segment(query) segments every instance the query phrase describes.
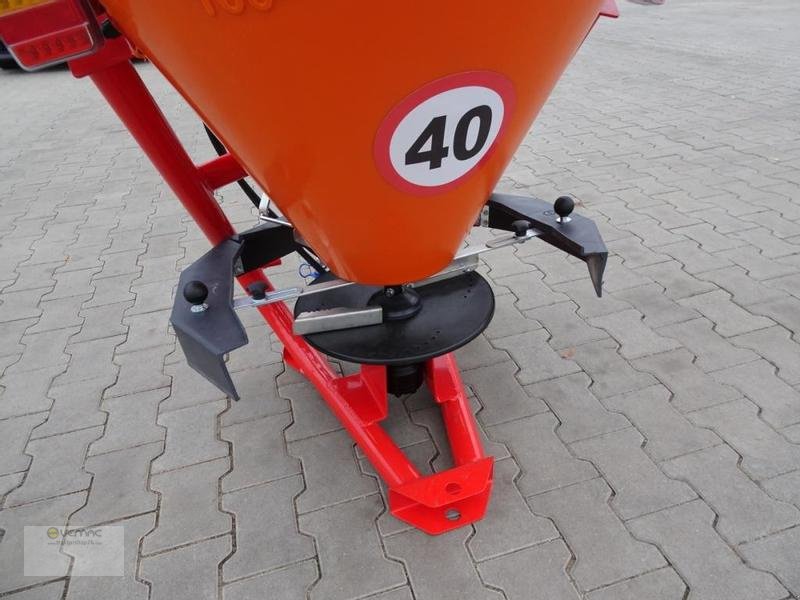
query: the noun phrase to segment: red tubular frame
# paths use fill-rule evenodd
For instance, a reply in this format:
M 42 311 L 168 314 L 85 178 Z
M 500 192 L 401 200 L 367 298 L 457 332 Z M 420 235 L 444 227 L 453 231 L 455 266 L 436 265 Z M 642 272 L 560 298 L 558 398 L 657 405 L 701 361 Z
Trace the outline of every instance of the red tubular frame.
M 385 367 L 365 366 L 355 375 L 340 377 L 333 372 L 326 359 L 293 332 L 293 316 L 283 302 L 259 307 L 259 311 L 283 344 L 285 362 L 309 379 L 328 406 L 359 446 L 389 488 L 389 505 L 393 515 L 431 534 L 439 534 L 476 521 L 485 514 L 492 485 L 493 458 L 485 456 L 475 421 L 453 355 L 447 355 L 428 361 L 426 372 L 427 384 L 441 409 L 455 464 L 453 469 L 423 477 L 380 425 L 388 413 Z M 236 232 L 214 198 L 213 190 L 242 178 L 247 173 L 230 154 L 198 166 L 193 163 L 129 60 L 131 51 L 123 38 L 109 41 L 98 54 L 74 61 L 69 65 L 76 76 L 89 76 L 213 245 L 217 245 Z M 244 289 L 257 280 L 269 283 L 261 268 L 236 278 Z

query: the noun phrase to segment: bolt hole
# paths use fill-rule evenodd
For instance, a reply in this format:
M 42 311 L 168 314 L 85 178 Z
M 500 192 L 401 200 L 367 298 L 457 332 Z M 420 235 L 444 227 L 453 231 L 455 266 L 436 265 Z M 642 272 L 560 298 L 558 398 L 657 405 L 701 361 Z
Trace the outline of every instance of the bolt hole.
M 462 487 L 458 483 L 453 482 L 446 484 L 445 488 L 446 492 L 452 495 L 457 495 L 462 491 Z
M 456 521 L 460 519 L 461 515 L 459 511 L 455 509 L 451 508 L 445 511 L 445 519 L 452 521 Z

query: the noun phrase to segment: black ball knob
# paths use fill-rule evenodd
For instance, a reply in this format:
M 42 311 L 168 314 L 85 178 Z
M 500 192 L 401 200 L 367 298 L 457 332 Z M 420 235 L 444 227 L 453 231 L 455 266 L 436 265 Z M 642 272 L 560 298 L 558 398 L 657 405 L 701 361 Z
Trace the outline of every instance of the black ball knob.
M 267 285 L 265 282 L 261 281 L 253 283 L 248 286 L 248 290 L 251 296 L 255 300 L 262 300 L 266 299 Z
M 567 196 L 561 196 L 555 201 L 554 206 L 554 211 L 562 220 L 567 218 L 573 211 L 575 206 L 575 202 L 571 197 Z
M 525 237 L 528 231 L 531 227 L 531 223 L 526 220 L 517 220 L 511 223 L 511 227 L 516 237 Z
M 193 280 L 186 284 L 183 289 L 183 296 L 190 304 L 198 306 L 204 304 L 208 296 L 209 291 L 206 285 L 202 281 Z

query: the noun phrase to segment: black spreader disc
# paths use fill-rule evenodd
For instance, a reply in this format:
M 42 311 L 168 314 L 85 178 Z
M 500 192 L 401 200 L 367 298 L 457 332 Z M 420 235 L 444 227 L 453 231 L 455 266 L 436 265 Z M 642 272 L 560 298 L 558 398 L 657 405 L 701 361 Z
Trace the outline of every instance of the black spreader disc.
M 312 334 L 303 337 L 315 348 L 326 355 L 349 362 L 364 364 L 377 364 L 396 366 L 419 363 L 455 350 L 477 337 L 488 325 L 493 317 L 495 304 L 493 290 L 479 273 L 471 272 L 417 288 L 422 304 L 421 310 L 409 319 L 356 328 Z M 365 308 L 369 299 L 382 287 L 354 285 L 303 297 L 297 300 L 294 310 L 295 316 L 301 313 L 338 307 Z M 316 281 L 321 282 L 331 279 L 331 275 L 324 275 Z

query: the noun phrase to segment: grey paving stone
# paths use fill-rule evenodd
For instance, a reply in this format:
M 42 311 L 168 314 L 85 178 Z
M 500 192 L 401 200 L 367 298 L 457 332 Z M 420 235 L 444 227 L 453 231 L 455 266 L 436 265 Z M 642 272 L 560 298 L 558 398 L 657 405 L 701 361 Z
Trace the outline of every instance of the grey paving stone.
M 0 593 L 2 593 L 43 582 L 67 574 L 70 559 L 65 555 L 57 560 L 58 574 L 50 577 L 38 576 L 24 576 L 24 526 L 46 526 L 63 527 L 67 522 L 68 516 L 85 502 L 85 493 L 77 493 L 12 508 L 7 507 L 0 512 L 0 531 L 4 531 L 0 551 Z
M 120 337 L 111 337 L 89 342 L 71 343 L 66 347 L 66 352 L 70 355 L 69 364 L 64 373 L 57 376 L 53 382 L 54 386 L 70 383 L 86 382 L 92 380 L 98 383 L 103 383 L 105 388 L 112 385 L 117 381 L 119 367 L 113 363 L 113 357 L 117 346 L 124 340 Z
M 53 385 L 48 392 L 48 396 L 54 400 L 47 421 L 33 431 L 32 435 L 34 439 L 105 424 L 106 414 L 99 409 L 101 397 L 106 385 L 103 381 L 89 379 L 79 383 L 68 383 L 64 385 Z
M 741 468 L 749 475 L 756 480 L 772 477 L 794 470 L 800 469 L 800 445 L 789 443 L 757 416 L 758 408 L 747 400 L 743 399 L 691 413 L 689 417 L 697 425 L 712 428 L 732 447 L 742 456 Z
M 664 566 L 666 562 L 655 547 L 636 540 L 628 532 L 622 523 L 611 510 L 608 504 L 612 491 L 604 481 L 598 478 L 534 496 L 528 499 L 535 513 L 552 518 L 576 556 L 576 562 L 570 573 L 582 590 L 586 591 L 646 572 Z
M 37 289 L 18 292 L 4 292 L 0 294 L 0 301 L 2 308 L 0 312 L 0 322 L 7 322 L 25 319 L 38 319 L 43 311 L 37 306 L 41 298 L 48 289 Z
M 557 350 L 590 342 L 608 337 L 604 331 L 590 326 L 576 314 L 578 306 L 572 302 L 564 302 L 526 312 L 526 316 L 532 319 L 537 319 L 551 335 L 549 342 L 550 346 Z
M 218 414 L 225 408 L 225 402 L 220 401 L 174 411 L 159 415 L 157 423 L 167 429 L 165 452 L 153 462 L 152 473 L 158 473 L 228 456 L 229 452 L 227 444 L 218 439 L 216 435 L 216 423 Z
M 151 584 L 150 600 L 216 600 L 218 596 L 218 574 L 217 565 L 231 552 L 231 541 L 229 536 L 223 536 L 142 559 L 139 573 L 143 579 Z
M 386 484 L 377 474 L 374 468 L 366 458 L 362 458 L 359 462 L 362 473 L 376 478 L 384 504 L 388 508 L 376 519 L 379 535 L 386 536 L 410 529 L 411 525 L 394 517 L 390 512 L 392 508 L 389 504 L 388 495 Z M 430 439 L 427 441 L 409 446 L 403 449 L 404 454 L 415 467 L 421 475 L 428 475 L 434 472 L 431 464 L 439 452 Z
M 47 413 L 37 413 L 19 417 L 0 420 L 0 438 L 2 445 L 2 452 L 0 452 L 0 473 L 5 474 L 26 471 L 32 459 L 26 451 L 26 446 L 30 437 L 32 430 L 47 419 Z
M 390 396 L 388 404 L 388 413 L 386 418 L 380 422 L 381 426 L 397 445 L 401 449 L 424 442 L 430 441 L 431 437 L 425 424 L 419 424 L 413 421 L 407 409 L 401 399 Z M 356 455 L 361 460 L 365 455 L 360 446 L 355 445 Z
M 321 577 L 307 595 L 311 599 L 334 600 L 365 596 L 397 587 L 406 583 L 407 579 L 403 567 L 399 562 L 388 559 L 384 556 L 374 522 L 384 508 L 379 496 L 375 495 L 328 507 L 322 510 L 298 516 L 300 531 L 314 536 L 317 545 Z M 397 536 L 384 539 L 389 554 L 395 553 L 391 545 Z
M 734 346 L 724 338 L 712 330 L 712 322 L 703 318 L 658 329 L 660 334 L 678 340 L 697 357 L 695 364 L 706 373 L 753 361 L 759 358 L 753 352 Z
M 588 388 L 591 383 L 590 379 L 584 372 L 528 386 L 524 389 L 529 395 L 542 399 L 558 417 L 560 424 L 557 430 L 558 436 L 566 443 L 629 427 L 630 423 L 624 416 L 607 411 Z
M 480 563 L 477 567 L 484 581 L 488 584 L 502 589 L 508 600 L 521 600 L 529 598 L 532 590 L 536 590 L 541 597 L 550 600 L 575 600 L 579 597 L 566 572 L 572 554 L 561 540 L 553 540 L 540 545 Z
M 635 429 L 629 428 L 586 440 L 573 443 L 572 448 L 577 456 L 589 460 L 596 466 L 615 492 L 611 504 L 622 519 L 625 520 L 688 501 L 698 496 L 683 482 L 668 479 L 642 449 L 645 440 Z
M 525 385 L 577 372 L 581 369 L 572 361 L 564 359 L 551 348 L 548 343 L 549 334 L 543 330 L 539 330 L 495 340 L 494 342 L 497 347 L 507 351 L 521 368 L 517 376 L 519 383 Z
M 491 279 L 498 279 L 506 276 L 529 272 L 535 270 L 533 266 L 521 261 L 514 251 L 517 249 L 512 246 L 507 246 L 496 251 L 486 253 L 481 256 L 482 261 L 490 268 L 489 275 Z
M 663 255 L 656 253 L 644 246 L 639 238 L 633 236 L 630 237 L 608 242 L 607 243 L 609 250 L 618 256 L 622 257 L 623 263 L 627 268 L 636 269 L 641 267 L 655 264 L 669 260 L 668 256 Z
M 487 428 L 488 433 L 492 439 L 506 444 L 522 470 L 522 475 L 516 483 L 523 495 L 528 496 L 597 477 L 597 472 L 589 462 L 577 460 L 571 456 L 567 448 L 555 434 L 558 422 L 554 415 L 546 413 Z
M 31 441 L 26 445 L 25 452 L 33 456 L 29 471 L 23 485 L 11 493 L 6 500 L 6 506 L 14 506 L 56 496 L 69 494 L 88 488 L 91 478 L 82 468 L 88 445 L 102 434 L 102 429 L 98 427 Z
M 152 442 L 163 441 L 166 433 L 164 427 L 156 425 L 158 405 L 170 392 L 169 387 L 126 396 L 121 396 L 104 400 L 101 405 L 101 409 L 107 412 L 108 416 L 103 436 L 91 444 L 89 451 L 90 456 L 140 445 Z
M 789 296 L 775 299 L 748 307 L 751 311 L 757 314 L 761 314 L 769 317 L 781 325 L 793 332 L 800 331 L 800 300 Z
M 79 328 L 68 328 L 60 330 L 45 332 L 37 334 L 25 334 L 20 342 L 26 347 L 20 360 L 7 368 L 5 374 L 10 375 L 43 369 L 49 367 L 64 368 L 69 361 L 69 357 L 65 352 L 65 347 L 70 336 L 77 332 Z
M 240 395 L 240 401 L 231 403 L 230 407 L 221 417 L 222 427 L 244 422 L 261 417 L 287 412 L 290 408 L 289 401 L 279 395 L 275 380 L 285 367 L 280 363 L 275 363 L 236 373 L 234 382 Z
M 621 312 L 591 319 L 590 323 L 594 326 L 604 329 L 620 343 L 620 354 L 627 359 L 633 359 L 671 350 L 679 347 L 678 342 L 658 334 L 642 323 L 642 314 L 635 310 L 627 310 Z
M 581 261 L 562 252 L 559 252 L 552 248 L 545 248 L 545 252 L 538 252 L 533 255 L 527 253 L 534 248 L 527 248 L 519 246 L 515 249 L 518 255 L 523 255 L 522 260 L 534 266 L 544 274 L 543 283 L 549 287 L 568 281 L 573 281 L 577 279 L 586 279 L 587 273 L 585 264 Z M 492 279 L 498 279 L 502 276 L 492 275 Z
M 54 300 L 74 296 L 82 296 L 87 294 L 91 294 L 94 286 L 93 279 L 98 270 L 96 269 L 87 269 L 56 273 L 54 276 L 56 281 L 56 285 L 50 293 L 45 296 L 44 300 Z
M 653 374 L 672 392 L 673 396 L 671 402 L 675 407 L 684 412 L 700 409 L 730 401 L 741 397 L 740 393 L 734 388 L 723 385 L 697 367 L 694 361 L 694 357 L 686 348 L 673 351 L 633 361 L 632 365 L 636 368 Z
M 636 272 L 640 275 L 658 283 L 665 290 L 665 294 L 671 298 L 676 300 L 711 291 L 716 288 L 711 284 L 701 280 L 685 271 L 680 264 L 673 261 L 660 263 L 640 268 Z
M 800 384 L 800 345 L 791 339 L 791 332 L 780 326 L 768 328 L 732 338 L 730 341 L 735 345 L 753 350 L 773 364 L 777 366 L 779 376 L 784 380 L 793 385 Z
M 763 360 L 754 362 L 717 372 L 713 375 L 715 379 L 738 389 L 757 405 L 761 408 L 760 417 L 775 428 L 782 428 L 800 422 L 800 393 L 775 375 L 775 368 L 769 363 Z
M 412 587 L 419 598 L 434 598 L 442 600 L 452 600 L 466 598 L 499 600 L 503 597 L 500 592 L 486 588 L 481 581 L 476 569 L 464 545 L 471 534 L 470 528 L 463 528 L 437 536 L 430 536 L 418 530 L 409 530 L 383 539 L 387 554 L 391 558 L 401 560 L 405 564 Z M 441 569 L 440 564 L 448 564 L 448 569 Z
M 691 241 L 686 241 L 658 247 L 659 252 L 672 256 L 676 260 L 681 263 L 686 272 L 693 275 L 707 271 L 719 269 L 727 267 L 733 264 L 728 258 L 730 254 L 739 252 L 745 248 L 745 247 L 735 249 L 714 254 L 709 253 L 701 249 L 698 243 Z
M 754 304 L 777 300 L 786 295 L 782 291 L 768 287 L 749 277 L 745 270 L 737 266 L 702 273 L 700 277 L 713 283 L 732 294 L 734 302 L 747 308 Z
M 12 593 L 6 597 L 12 600 L 60 600 L 63 595 L 66 581 L 62 580 L 54 583 L 39 586 L 20 592 Z
M 258 600 L 271 597 L 286 600 L 307 600 L 306 592 L 318 577 L 318 569 L 315 561 L 310 560 L 288 566 L 288 567 L 251 578 L 227 584 L 223 588 L 221 597 L 225 600 Z
M 454 354 L 457 364 L 462 371 L 466 371 L 472 369 L 482 367 L 491 364 L 507 361 L 509 356 L 506 353 L 496 349 L 482 334 L 466 345 L 457 350 Z M 499 339 L 497 347 L 501 347 L 500 342 L 510 338 Z
M 173 343 L 173 336 L 169 330 L 169 311 L 156 311 L 151 313 L 128 315 L 122 319 L 122 325 L 128 328 L 126 342 L 118 347 L 117 354 L 123 354 L 127 352 L 143 350 Z
M 584 319 L 588 319 L 618 312 L 631 308 L 630 304 L 621 300 L 619 291 L 613 295 L 605 293 L 602 298 L 598 298 L 590 281 L 580 280 L 565 283 L 554 286 L 554 290 L 568 295 L 572 302 L 578 305 L 577 314 Z M 535 311 L 530 314 L 535 315 Z
M 682 305 L 692 307 L 701 313 L 714 324 L 714 331 L 725 337 L 730 337 L 769 327 L 775 324 L 765 317 L 754 316 L 734 303 L 728 293 L 722 290 L 718 290 L 681 300 Z
M 518 300 L 515 306 L 521 311 L 541 307 L 568 300 L 567 296 L 554 291 L 543 282 L 543 274 L 539 272 L 531 272 L 499 278 L 493 278 L 495 283 L 509 288 Z
M 227 533 L 231 530 L 231 517 L 220 510 L 218 496 L 218 486 L 220 477 L 229 469 L 229 459 L 223 458 L 150 477 L 150 487 L 160 494 L 158 525 L 145 539 L 142 548 L 142 554 L 151 554 L 171 548 Z
M 758 249 L 748 246 L 738 248 L 723 252 L 717 255 L 731 261 L 746 271 L 748 277 L 757 281 L 761 281 L 794 273 L 796 272 L 796 268 L 788 263 L 787 259 L 774 260 L 764 257 Z
M 0 498 L 2 498 L 19 485 L 23 480 L 25 473 L 23 472 L 0 475 Z
M 42 310 L 42 314 L 37 323 L 28 329 L 27 333 L 34 334 L 68 328 L 79 327 L 83 326 L 84 318 L 79 313 L 83 302 L 89 299 L 90 295 L 82 295 L 65 298 L 46 301 L 42 301 L 39 306 Z
M 800 596 L 800 571 L 797 567 L 800 560 L 800 527 L 795 527 L 790 529 L 742 546 L 740 550 L 747 561 L 754 567 L 774 574 L 789 591 L 796 596 Z
M 301 458 L 306 486 L 297 501 L 297 512 L 302 513 L 312 511 L 333 504 L 371 494 L 377 491 L 374 480 L 362 476 L 355 458 L 354 442 L 346 431 L 338 431 L 290 443 L 288 447 L 289 455 Z
M 115 361 L 120 367 L 117 381 L 106 393 L 106 397 L 123 396 L 162 388 L 170 385 L 170 378 L 162 373 L 162 367 L 164 363 L 164 358 L 171 350 L 171 346 L 160 346 L 160 347 L 123 354 L 115 357 Z
M 641 390 L 608 398 L 602 401 L 609 409 L 624 413 L 646 438 L 645 452 L 655 460 L 660 461 L 722 443 L 721 439 L 710 430 L 695 426 L 670 405 L 671 392 L 660 384 Z
M 484 332 L 485 337 L 490 340 L 494 340 L 500 338 L 527 332 L 541 328 L 541 324 L 537 321 L 527 317 L 515 307 L 516 297 L 509 294 L 495 297 L 495 314 L 490 324 Z
M 249 342 L 246 348 L 230 353 L 228 361 L 228 366 L 231 373 L 253 369 L 268 364 L 281 362 L 282 356 L 273 344 L 272 334 L 263 323 L 255 327 L 249 327 L 248 332 Z
M 86 598 L 97 597 L 117 598 L 128 600 L 149 600 L 149 591 L 146 585 L 137 579 L 138 553 L 139 542 L 147 532 L 151 530 L 155 524 L 155 514 L 148 514 L 118 522 L 113 525 L 124 527 L 124 553 L 123 576 L 94 577 L 86 576 L 71 578 L 66 599 L 82 600 Z M 83 555 L 85 548 L 79 546 L 64 549 L 65 553 L 75 557 L 75 564 L 85 564 L 89 558 Z
M 773 497 L 784 502 L 789 502 L 800 508 L 800 470 L 773 477 L 775 478 L 762 481 L 761 485 L 764 490 Z
M 697 312 L 678 303 L 667 296 L 661 287 L 655 283 L 617 292 L 615 296 L 634 306 L 644 316 L 643 323 L 648 328 L 655 329 L 670 324 L 683 322 L 699 316 Z
M 37 323 L 37 319 L 22 319 L 17 321 L 0 322 L 0 338 L 4 341 L 3 346 L 0 350 L 0 356 L 4 356 L 21 354 L 26 347 L 19 342 L 26 330 Z
M 732 600 L 743 599 L 778 599 L 786 597 L 787 592 L 772 575 L 748 568 L 741 560 L 723 541 L 713 529 L 714 512 L 699 499 L 691 502 L 636 519 L 627 523 L 634 535 L 658 545 L 678 572 L 685 578 L 693 595 L 699 598 Z
M 491 425 L 549 411 L 547 405 L 538 398 L 534 398 L 528 395 L 515 378 L 518 368 L 515 363 L 510 361 L 468 371 L 463 374 L 464 383 L 470 386 L 480 401 L 483 408 L 478 415 L 481 422 L 485 425 Z
M 797 245 L 781 239 L 765 228 L 760 227 L 734 233 L 730 238 L 741 240 L 757 248 L 761 251 L 762 255 L 768 258 L 777 258 L 786 256 L 797 253 L 799 249 Z
M 157 506 L 158 497 L 148 489 L 148 476 L 151 460 L 161 453 L 163 446 L 160 442 L 154 443 L 95 456 L 88 457 L 83 468 L 93 476 L 92 483 L 87 504 L 73 516 L 72 522 L 88 525 L 104 523 L 155 510 Z
M 84 320 L 81 330 L 69 340 L 73 343 L 90 341 L 110 337 L 114 337 L 126 334 L 128 329 L 122 322 L 123 313 L 133 304 L 129 302 L 114 303 L 92 308 L 82 308 L 79 314 Z
M 712 253 L 730 249 L 739 246 L 744 245 L 744 242 L 735 240 L 719 233 L 709 224 L 701 224 L 673 229 L 674 232 L 690 238 L 698 242 L 703 250 Z
M 687 587 L 672 568 L 664 568 L 623 581 L 587 594 L 587 600 L 640 600 L 644 599 L 675 600 L 683 600 Z
M 164 374 L 171 378 L 172 383 L 170 396 L 162 403 L 159 410 L 162 414 L 170 411 L 226 399 L 225 394 L 194 370 L 185 362 L 164 366 Z
M 437 449 L 437 455 L 432 464 L 434 471 L 438 472 L 449 468 L 454 465 L 449 439 L 445 427 L 440 409 L 436 405 L 428 408 L 413 412 L 411 416 L 412 422 L 424 428 L 429 435 Z M 509 456 L 509 452 L 505 446 L 488 437 L 479 422 L 477 426 L 479 437 L 486 455 L 493 456 L 498 460 Z M 481 407 L 477 400 L 473 397 L 469 399 L 473 414 Z
M 340 430 L 342 426 L 310 383 L 300 383 L 278 387 L 280 396 L 290 400 L 294 421 L 285 433 L 286 441 L 290 442 L 329 432 Z
M 233 456 L 233 469 L 222 478 L 222 491 L 227 492 L 260 483 L 268 482 L 301 472 L 300 461 L 288 455 L 283 432 L 293 419 L 289 413 L 282 414 L 253 420 L 222 428 L 221 439 L 232 442 Z
M 616 341 L 609 339 L 576 347 L 573 358 L 592 379 L 591 391 L 595 396 L 602 398 L 626 392 L 645 388 L 657 383 L 656 379 L 649 374 L 640 372 L 632 368 L 629 362 L 621 357 L 618 353 L 619 346 Z
M 495 462 L 494 468 L 491 510 L 487 512 L 486 517 L 474 524 L 475 534 L 466 544 L 473 558 L 479 562 L 557 538 L 559 535 L 552 523 L 546 519 L 532 514 L 524 499 L 514 484 L 514 480 L 521 471 L 511 458 Z
M 773 500 L 745 475 L 737 466 L 739 456 L 724 444 L 665 462 L 663 466 L 667 475 L 687 481 L 696 489 L 719 517 L 715 527 L 719 533 L 732 543 L 737 544 L 765 536 L 800 523 L 800 511 L 791 505 Z
M 302 477 L 290 477 L 281 480 L 233 492 L 223 496 L 222 505 L 225 510 L 233 513 L 236 519 L 237 550 L 222 568 L 225 581 L 232 580 L 297 562 L 315 555 L 314 544 L 311 538 L 298 532 L 293 512 L 293 501 L 303 488 Z

